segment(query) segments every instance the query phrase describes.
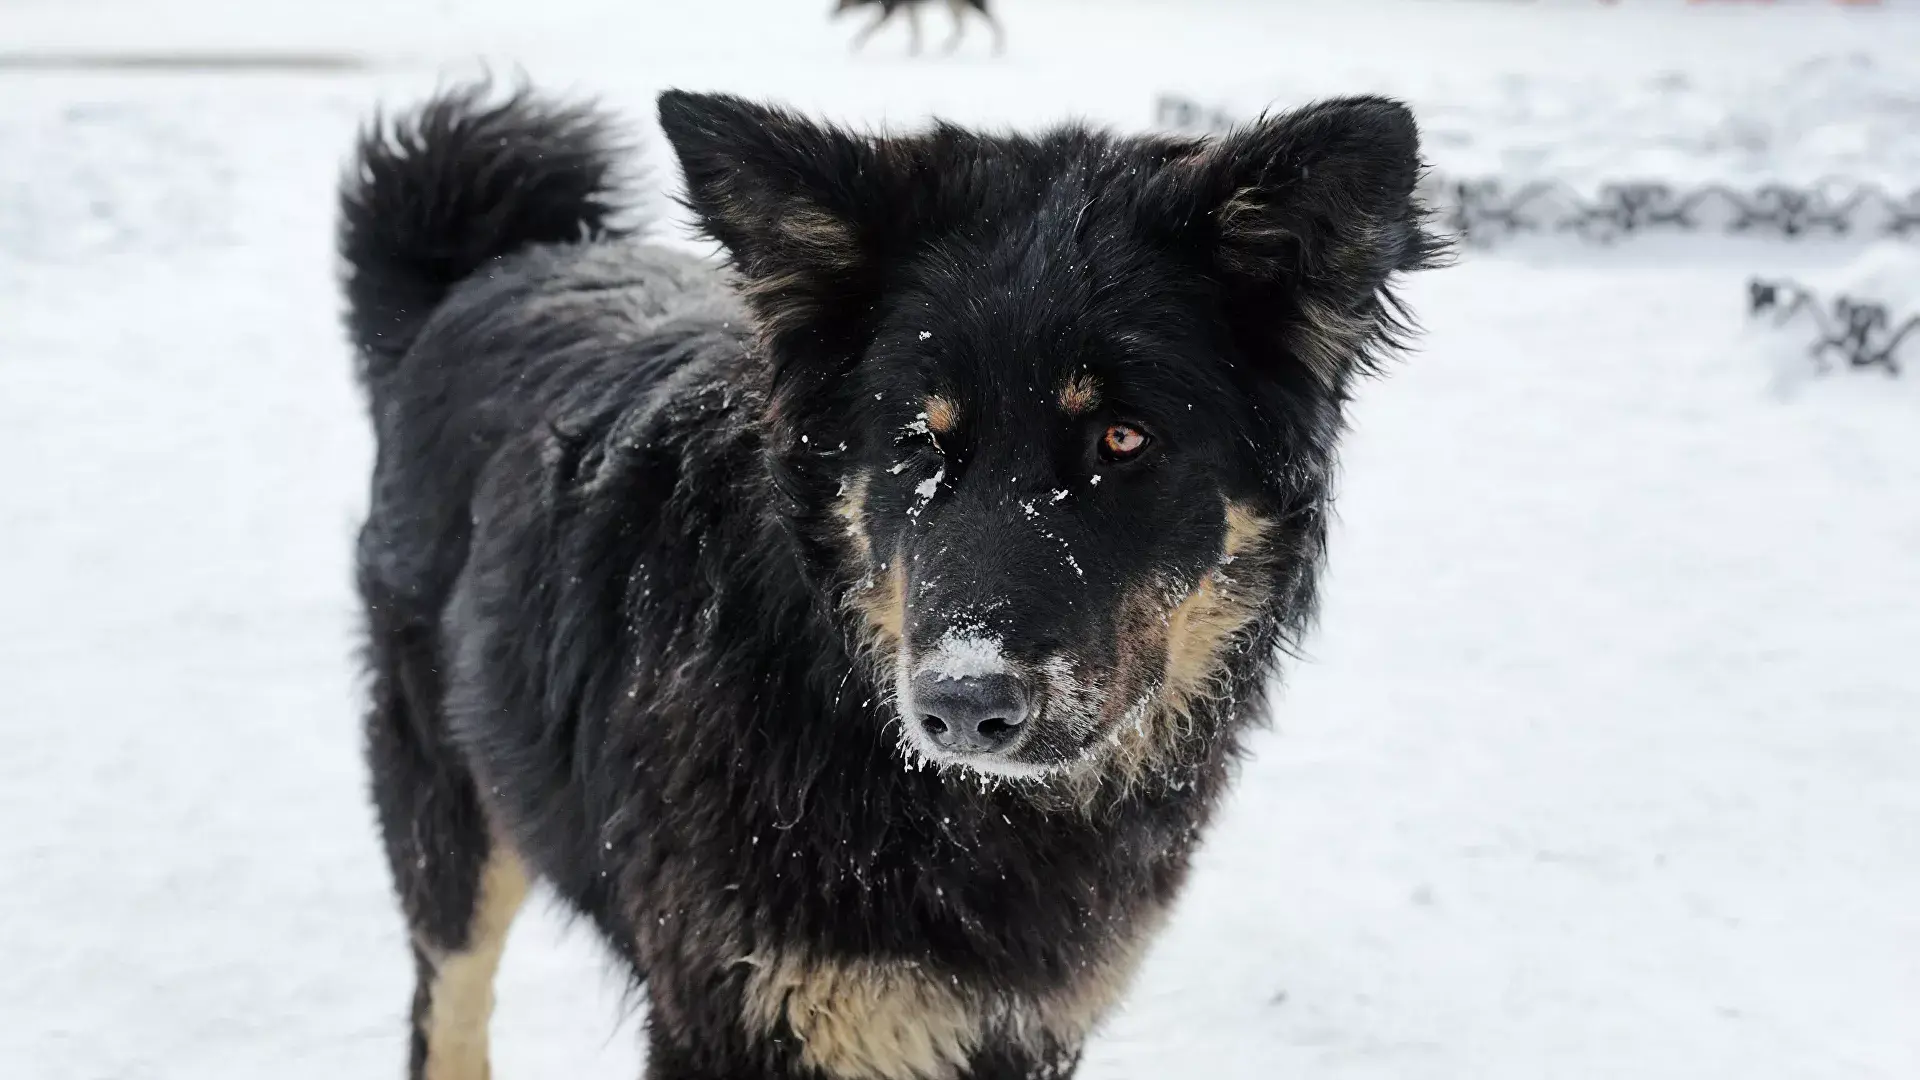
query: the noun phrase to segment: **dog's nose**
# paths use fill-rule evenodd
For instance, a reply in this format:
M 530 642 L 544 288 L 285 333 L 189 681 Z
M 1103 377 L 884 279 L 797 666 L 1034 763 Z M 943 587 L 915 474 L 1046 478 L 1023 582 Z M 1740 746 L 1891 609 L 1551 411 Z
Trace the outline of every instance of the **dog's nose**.
M 1002 752 L 1016 740 L 1027 715 L 1025 696 L 1017 680 L 1006 674 L 951 677 L 927 671 L 914 679 L 912 691 L 917 723 L 938 748 L 960 754 L 984 755 Z

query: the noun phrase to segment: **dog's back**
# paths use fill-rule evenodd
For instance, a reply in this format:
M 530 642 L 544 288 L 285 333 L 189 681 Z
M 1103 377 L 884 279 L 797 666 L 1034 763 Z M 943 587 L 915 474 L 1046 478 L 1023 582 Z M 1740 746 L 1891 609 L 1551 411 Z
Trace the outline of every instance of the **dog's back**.
M 547 109 L 522 96 L 488 106 L 475 93 L 442 98 L 401 129 L 370 129 L 361 146 L 362 169 L 344 195 L 341 248 L 347 261 L 348 320 L 382 448 L 360 551 L 362 581 L 424 623 L 436 619 L 460 562 L 476 477 L 503 440 L 567 411 L 564 397 L 593 401 L 592 391 L 610 377 L 655 383 L 673 366 L 673 341 L 707 332 L 738 313 L 710 270 L 693 258 L 628 240 L 613 167 L 620 149 L 593 113 Z M 627 327 L 656 357 L 606 348 L 608 327 Z

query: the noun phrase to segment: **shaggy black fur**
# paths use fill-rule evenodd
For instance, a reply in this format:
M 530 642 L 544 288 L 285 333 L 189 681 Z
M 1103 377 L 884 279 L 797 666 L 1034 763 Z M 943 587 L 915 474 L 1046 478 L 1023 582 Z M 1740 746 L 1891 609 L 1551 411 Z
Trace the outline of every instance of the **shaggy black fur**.
M 952 129 L 886 139 L 841 131 L 728 97 L 665 93 L 659 118 L 685 169 L 689 205 L 732 260 L 731 274 L 621 235 L 615 140 L 594 113 L 467 90 L 367 134 L 342 199 L 350 321 L 380 445 L 359 559 L 374 679 L 368 748 L 387 849 L 422 960 L 414 1075 L 425 1069 L 435 957 L 469 948 L 482 866 L 510 850 L 597 924 L 648 987 L 651 1078 L 1062 1078 L 1175 893 L 1280 649 L 1308 623 L 1346 386 L 1400 327 L 1386 287 L 1437 256 L 1412 195 L 1419 163 L 1413 120 L 1401 105 L 1368 97 L 1312 105 L 1214 141 L 1118 137 L 1072 127 L 1029 138 Z M 979 757 L 941 749 L 912 705 L 914 678 L 972 679 L 980 662 L 1023 694 L 1017 745 Z M 1101 448 L 1119 427 L 1150 440 L 1122 459 Z

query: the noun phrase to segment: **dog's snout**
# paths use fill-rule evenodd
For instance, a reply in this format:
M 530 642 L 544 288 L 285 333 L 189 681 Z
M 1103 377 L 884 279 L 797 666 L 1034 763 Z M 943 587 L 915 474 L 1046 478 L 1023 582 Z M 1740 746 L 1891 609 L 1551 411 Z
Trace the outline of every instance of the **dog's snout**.
M 912 690 L 917 722 L 930 740 L 941 749 L 960 754 L 996 754 L 1009 748 L 1016 740 L 1027 717 L 1026 697 L 1018 681 L 1009 674 L 991 674 L 954 677 L 928 671 L 915 678 Z

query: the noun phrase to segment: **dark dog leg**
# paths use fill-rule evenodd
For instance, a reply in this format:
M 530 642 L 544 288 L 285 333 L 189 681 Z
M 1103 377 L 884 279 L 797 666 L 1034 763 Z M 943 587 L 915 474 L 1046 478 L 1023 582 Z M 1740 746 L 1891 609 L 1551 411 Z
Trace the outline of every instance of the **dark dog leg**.
M 952 30 L 943 47 L 943 53 L 952 54 L 961 42 L 965 32 L 965 15 L 969 5 L 966 0 L 949 0 L 948 6 L 953 22 Z
M 872 36 L 893 17 L 893 12 L 884 8 L 876 19 L 856 34 L 852 44 L 853 51 L 859 51 Z
M 981 9 L 981 13 L 988 23 L 993 35 L 993 51 L 996 56 L 1004 53 L 1005 45 L 1005 36 L 1003 26 L 991 12 Z
M 524 896 L 527 878 L 515 853 L 492 836 L 469 771 L 446 740 L 439 716 L 438 665 L 430 629 L 405 623 L 369 591 L 374 702 L 367 720 L 367 753 L 388 859 L 411 936 L 416 973 L 408 1072 L 409 1080 L 488 1080 L 487 1026 L 493 1003 L 492 983 L 509 925 Z

